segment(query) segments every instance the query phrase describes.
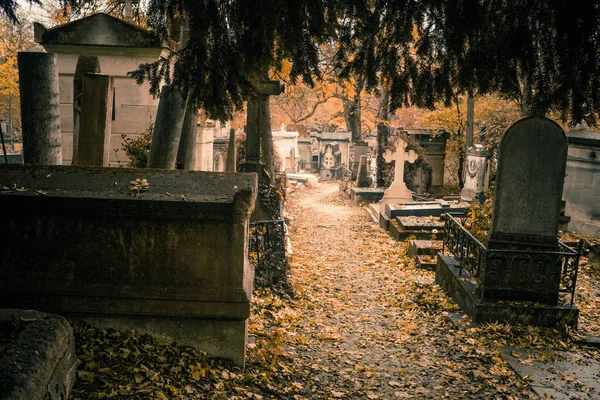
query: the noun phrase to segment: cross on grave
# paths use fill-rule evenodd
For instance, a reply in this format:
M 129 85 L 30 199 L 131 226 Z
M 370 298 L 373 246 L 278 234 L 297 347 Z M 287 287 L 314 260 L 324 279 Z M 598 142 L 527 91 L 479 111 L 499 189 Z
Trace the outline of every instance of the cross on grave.
M 381 202 L 385 204 L 395 203 L 412 200 L 412 192 L 409 190 L 404 182 L 404 163 L 407 161 L 412 164 L 417 160 L 418 156 L 413 150 L 407 152 L 405 148 L 409 145 L 402 139 L 399 137 L 395 144 L 395 151 L 386 150 L 383 156 L 386 162 L 390 163 L 390 162 L 395 161 L 395 170 L 394 181 L 386 191 Z
M 285 89 L 285 85 L 277 80 L 260 79 L 253 82 L 255 88 L 259 95 L 249 99 L 247 109 L 247 136 L 246 140 L 247 152 L 247 162 L 244 164 L 251 164 L 256 165 L 253 167 L 246 165 L 244 171 L 250 172 L 255 170 L 257 164 L 260 158 L 260 129 L 264 129 L 266 125 L 270 126 L 270 117 L 264 111 L 266 105 L 268 108 L 269 96 L 282 94 Z

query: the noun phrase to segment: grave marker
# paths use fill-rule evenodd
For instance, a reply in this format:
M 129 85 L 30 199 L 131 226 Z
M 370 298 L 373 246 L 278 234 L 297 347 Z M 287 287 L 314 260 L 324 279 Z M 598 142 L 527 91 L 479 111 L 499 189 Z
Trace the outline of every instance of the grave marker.
M 484 298 L 540 301 L 552 304 L 557 304 L 561 270 L 561 258 L 551 253 L 560 251 L 557 235 L 568 145 L 565 134 L 559 125 L 547 118 L 525 118 L 512 125 L 503 137 L 500 147 L 491 230 L 488 239 L 488 258 L 483 272 L 482 289 Z
M 383 155 L 386 162 L 390 162 L 395 161 L 395 171 L 394 180 L 390 186 L 386 191 L 380 204 L 385 204 L 403 202 L 412 200 L 412 192 L 409 190 L 404 182 L 404 166 L 405 160 L 412 164 L 417 160 L 418 156 L 413 150 L 406 151 L 407 144 L 403 139 L 399 138 L 395 144 L 395 151 L 393 152 L 387 150 Z
M 81 104 L 81 120 L 76 164 L 83 166 L 108 166 L 110 157 L 110 141 L 113 105 L 114 81 L 113 77 L 97 74 L 85 74 L 83 77 L 83 88 Z

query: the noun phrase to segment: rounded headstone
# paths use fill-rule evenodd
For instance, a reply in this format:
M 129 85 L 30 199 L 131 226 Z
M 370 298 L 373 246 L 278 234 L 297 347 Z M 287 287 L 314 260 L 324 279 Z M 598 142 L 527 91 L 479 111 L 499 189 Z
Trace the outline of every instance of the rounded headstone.
M 505 134 L 500 145 L 491 232 L 492 240 L 496 234 L 549 238 L 556 240 L 565 173 L 568 144 L 563 129 L 556 123 L 546 118 L 530 117 L 521 120 L 512 125 Z

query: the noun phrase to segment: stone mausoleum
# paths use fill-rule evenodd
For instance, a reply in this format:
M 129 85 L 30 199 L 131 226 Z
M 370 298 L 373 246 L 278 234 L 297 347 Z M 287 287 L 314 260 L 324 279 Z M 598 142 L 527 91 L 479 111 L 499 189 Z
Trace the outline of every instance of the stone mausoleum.
M 74 78 L 79 56 L 97 56 L 99 63 L 99 73 L 113 77 L 114 82 L 113 107 L 110 141 L 110 155 L 109 166 L 126 166 L 129 160 L 122 148 L 122 134 L 134 138 L 145 132 L 155 121 L 159 99 L 149 94 L 149 86 L 147 81 L 139 85 L 127 73 L 134 70 L 141 64 L 153 62 L 168 53 L 167 45 L 161 41 L 157 35 L 128 21 L 101 12 L 72 22 L 49 29 L 38 23 L 34 23 L 35 39 L 47 52 L 58 54 L 60 113 L 61 120 L 63 164 L 70 165 L 73 159 L 74 99 Z M 227 138 L 228 128 L 209 123 L 198 126 L 197 130 L 195 170 L 206 171 L 224 171 L 219 168 L 218 152 L 213 150 L 214 137 L 218 139 L 222 130 Z
M 127 161 L 125 154 L 121 149 L 122 140 L 121 135 L 135 136 L 143 133 L 155 120 L 158 103 L 149 93 L 149 83 L 137 84 L 127 73 L 134 70 L 142 63 L 154 62 L 161 56 L 166 56 L 168 50 L 156 35 L 136 25 L 103 13 L 98 13 L 48 30 L 38 22 L 34 24 L 35 40 L 50 53 L 54 53 L 58 55 L 60 107 L 63 151 L 63 164 L 70 165 L 72 161 L 73 147 L 73 80 L 79 55 L 98 56 L 100 66 L 100 73 L 112 76 L 114 80 L 113 109 L 110 144 L 110 166 L 116 166 Z

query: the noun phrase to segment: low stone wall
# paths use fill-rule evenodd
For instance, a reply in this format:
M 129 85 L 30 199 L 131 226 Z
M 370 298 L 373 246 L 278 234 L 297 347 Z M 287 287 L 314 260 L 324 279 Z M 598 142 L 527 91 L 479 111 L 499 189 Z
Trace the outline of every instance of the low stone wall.
M 76 318 L 83 318 L 94 325 L 125 329 L 133 328 L 165 340 L 174 340 L 243 365 L 254 270 L 247 259 L 248 221 L 256 198 L 257 174 L 222 174 L 205 172 L 76 167 L 25 166 L 0 166 L 0 208 L 12 211 L 5 215 L 0 241 L 6 250 L 0 264 L 0 306 L 38 309 Z M 147 190 L 138 180 L 137 189 L 130 184 L 137 179 L 147 179 Z
M 65 319 L 59 316 L 33 311 L 0 309 L 0 393 L 0 398 L 4 400 L 67 400 L 74 382 L 77 360 L 74 349 L 74 341 L 72 328 Z

